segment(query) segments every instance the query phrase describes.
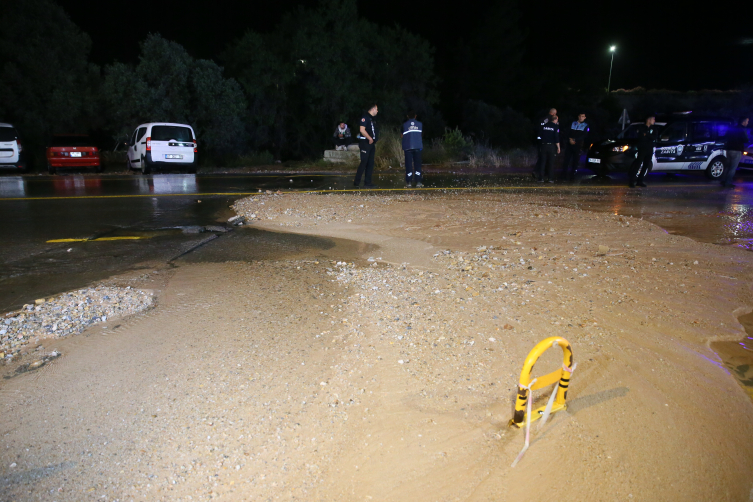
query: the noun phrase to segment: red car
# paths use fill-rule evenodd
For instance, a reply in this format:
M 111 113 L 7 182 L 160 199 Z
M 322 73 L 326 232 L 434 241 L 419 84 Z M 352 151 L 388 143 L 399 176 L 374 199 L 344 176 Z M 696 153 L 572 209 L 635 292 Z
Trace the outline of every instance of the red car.
M 50 144 L 46 151 L 48 170 L 50 174 L 54 174 L 59 168 L 82 167 L 93 167 L 97 173 L 102 172 L 99 151 L 88 136 L 84 135 L 57 135 L 52 137 Z

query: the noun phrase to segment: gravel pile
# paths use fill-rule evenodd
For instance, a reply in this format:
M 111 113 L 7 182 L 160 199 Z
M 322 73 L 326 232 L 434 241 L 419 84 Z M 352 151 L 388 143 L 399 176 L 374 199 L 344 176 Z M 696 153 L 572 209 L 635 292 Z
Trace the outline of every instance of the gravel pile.
M 87 327 L 100 322 L 105 322 L 109 318 L 126 316 L 143 310 L 149 307 L 153 300 L 150 293 L 128 287 L 124 288 L 99 286 L 66 293 L 48 300 L 38 300 L 36 305 L 26 305 L 19 311 L 6 314 L 0 322 L 0 359 L 10 360 L 26 345 L 32 341 L 43 338 L 58 338 L 84 331 Z
M 264 220 L 278 221 L 281 226 L 297 227 L 330 223 L 359 223 L 370 222 L 380 211 L 396 202 L 408 202 L 421 199 L 420 196 L 400 194 L 401 195 L 368 198 L 358 195 L 344 196 L 340 194 L 329 194 L 319 195 L 288 193 L 283 194 L 279 192 L 274 194 L 268 193 L 239 200 L 232 206 L 238 215 L 243 215 L 248 222 Z

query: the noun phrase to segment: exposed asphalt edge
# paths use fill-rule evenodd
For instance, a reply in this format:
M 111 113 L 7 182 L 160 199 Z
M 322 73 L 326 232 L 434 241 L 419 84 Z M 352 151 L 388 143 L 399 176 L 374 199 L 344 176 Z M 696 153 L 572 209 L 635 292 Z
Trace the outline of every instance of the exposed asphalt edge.
M 219 237 L 217 234 L 212 234 L 197 242 L 187 249 L 183 251 L 177 255 L 169 259 L 167 262 L 169 264 L 181 257 L 191 252 L 209 242 Z

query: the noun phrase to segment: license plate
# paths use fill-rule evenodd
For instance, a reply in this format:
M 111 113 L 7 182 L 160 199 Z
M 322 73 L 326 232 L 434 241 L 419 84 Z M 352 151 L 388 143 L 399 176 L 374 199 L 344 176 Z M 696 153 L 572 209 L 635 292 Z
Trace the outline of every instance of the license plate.
M 590 158 L 589 157 L 588 162 L 593 163 L 601 163 L 601 160 L 597 158 Z
M 70 152 L 70 156 L 73 157 L 80 157 L 82 156 L 81 152 Z
M 182 159 L 183 157 L 183 155 L 175 154 L 166 154 L 165 157 L 165 159 Z

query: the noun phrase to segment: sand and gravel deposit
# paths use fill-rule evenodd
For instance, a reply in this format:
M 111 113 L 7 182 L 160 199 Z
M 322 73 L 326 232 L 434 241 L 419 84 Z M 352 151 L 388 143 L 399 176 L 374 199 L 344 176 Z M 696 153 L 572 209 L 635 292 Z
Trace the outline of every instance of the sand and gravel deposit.
M 255 262 L 185 263 L 160 273 L 142 275 L 132 286 L 155 291 L 158 305 L 105 328 L 99 326 L 44 346 L 64 354 L 37 370 L 0 381 L 0 476 L 3 500 L 547 500 L 553 497 L 583 500 L 749 500 L 753 489 L 753 403 L 708 344 L 714 340 L 736 340 L 745 336 L 735 317 L 750 310 L 753 273 L 749 251 L 695 242 L 635 218 L 554 207 L 530 195 L 470 191 L 426 194 L 264 194 L 237 201 L 235 209 L 252 227 L 353 240 L 365 244 L 348 250 Z M 543 430 L 533 429 L 531 446 L 516 468 L 510 466 L 523 445 L 523 431 L 509 428 L 514 393 L 525 354 L 539 341 L 555 334 L 571 341 L 578 366 L 571 381 L 567 411 L 556 413 Z M 540 359 L 534 374 L 546 374 L 562 364 L 562 353 L 553 348 Z M 550 392 L 537 391 L 535 404 L 543 404 Z
M 28 304 L 18 311 L 6 313 L 0 321 L 0 360 L 10 362 L 19 355 L 24 347 L 48 338 L 57 338 L 80 333 L 90 326 L 110 319 L 128 316 L 148 308 L 152 302 L 151 293 L 127 287 L 123 288 L 103 286 L 97 286 L 69 292 L 47 299 L 39 299 L 33 304 Z

